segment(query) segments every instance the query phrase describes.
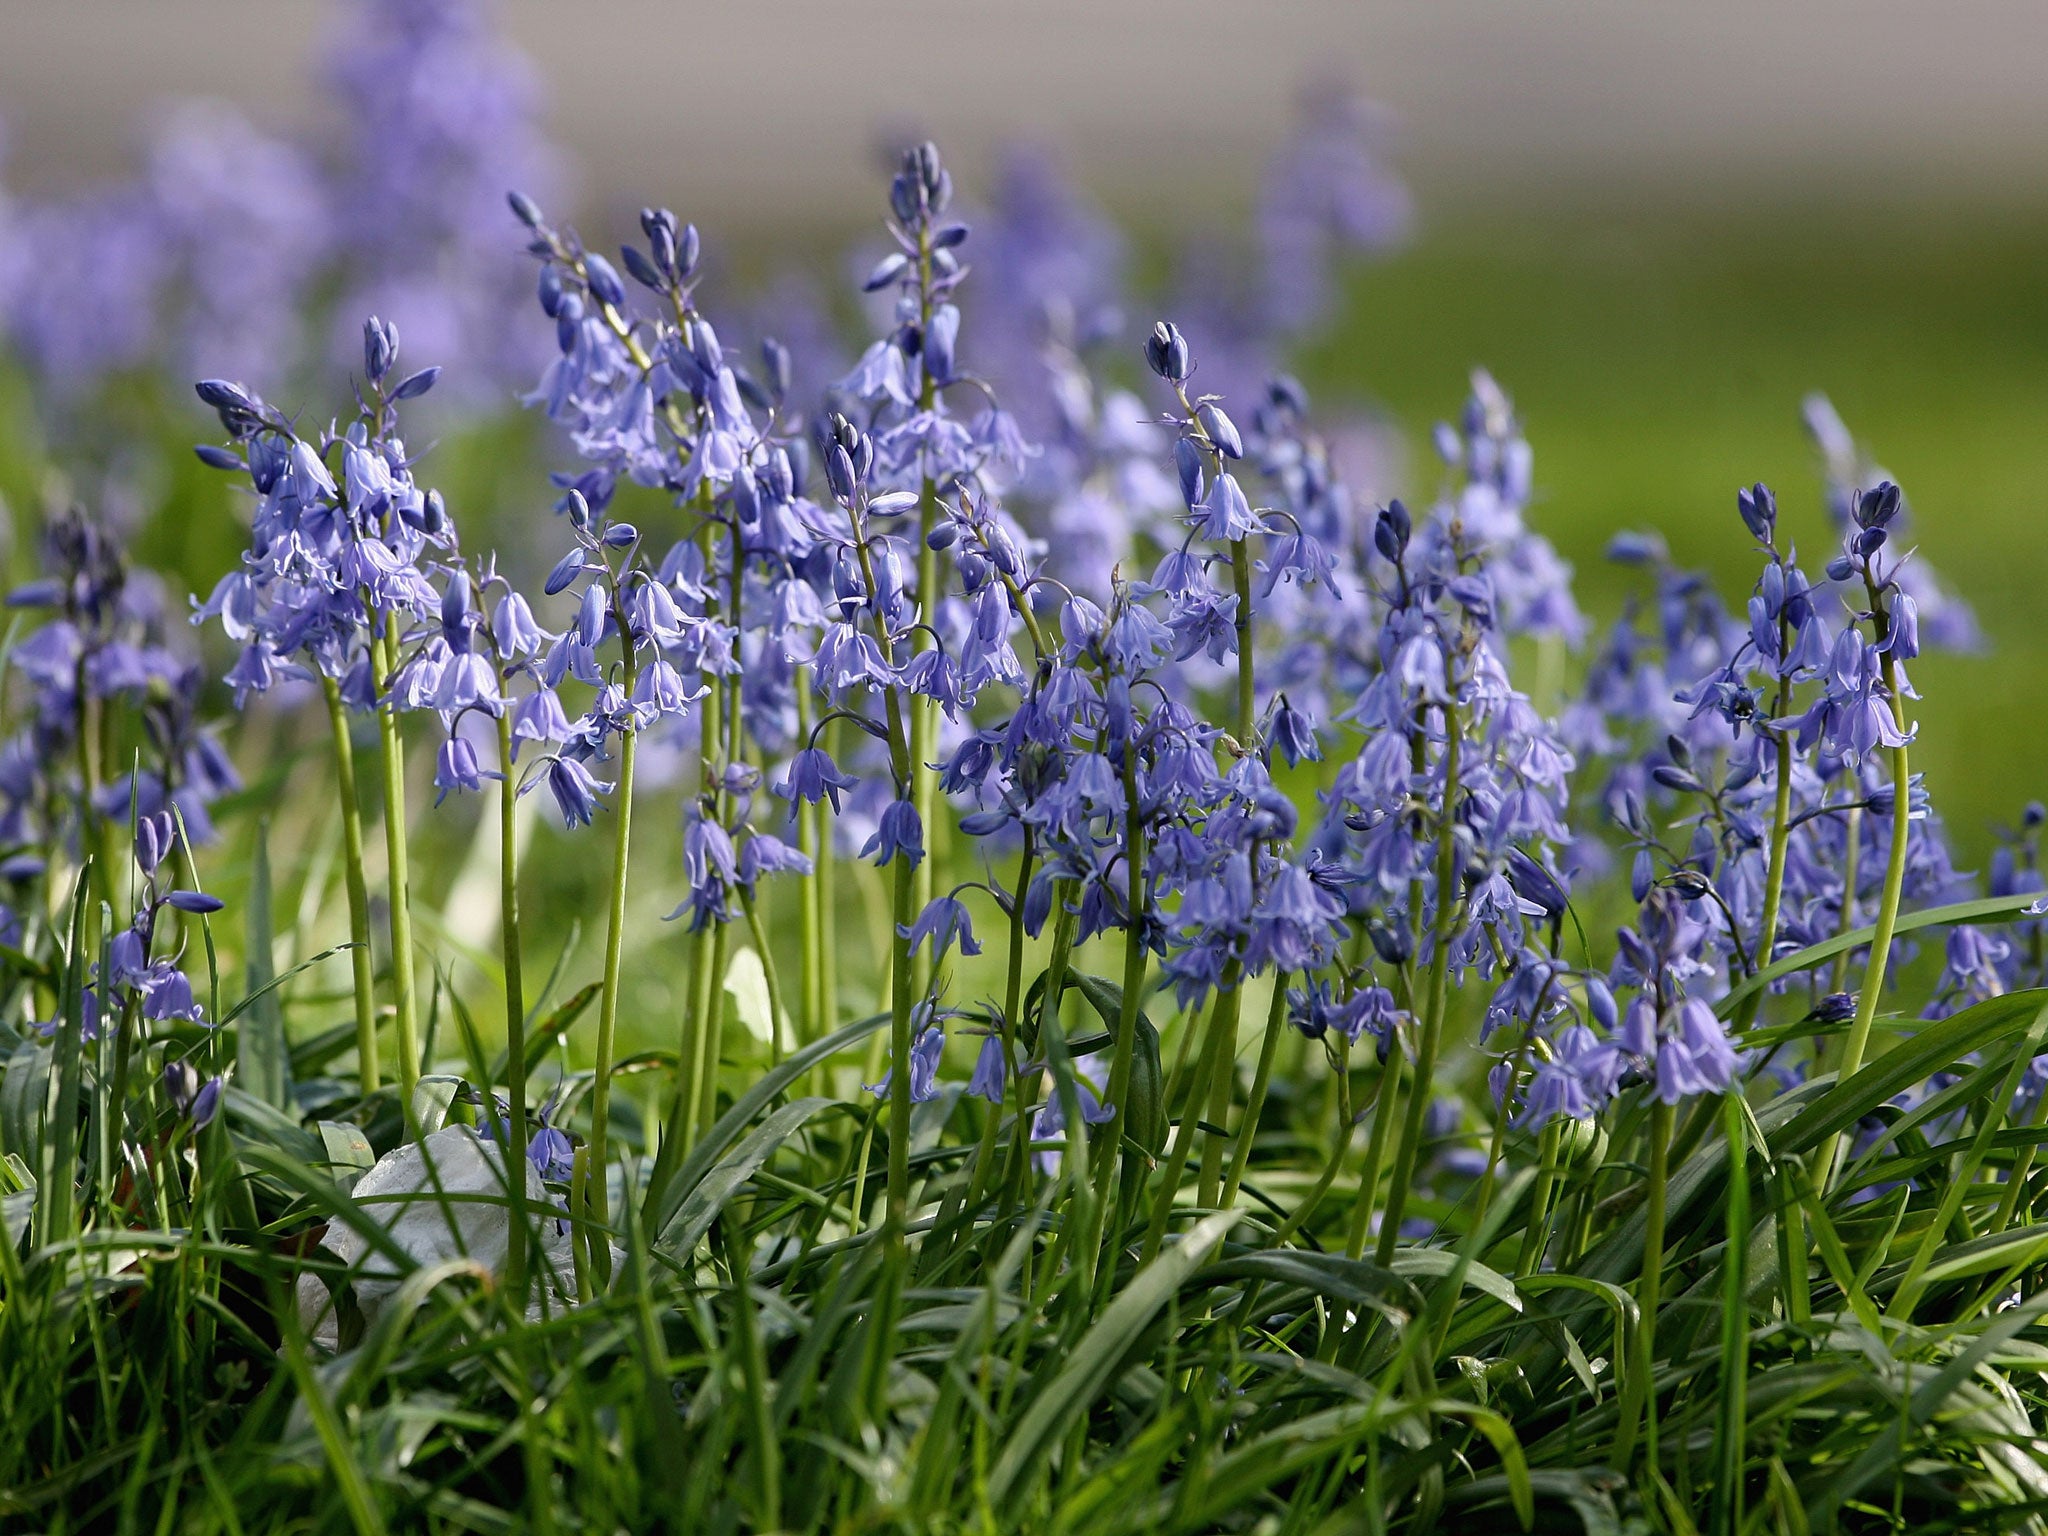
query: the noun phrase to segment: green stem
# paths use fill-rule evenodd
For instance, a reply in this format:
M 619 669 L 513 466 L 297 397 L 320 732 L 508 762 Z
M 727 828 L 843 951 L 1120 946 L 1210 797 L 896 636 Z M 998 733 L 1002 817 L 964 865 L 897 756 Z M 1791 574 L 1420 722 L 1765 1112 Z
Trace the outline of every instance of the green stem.
M 584 1179 L 573 1204 L 585 1220 L 593 1266 L 604 1270 L 608 1253 L 608 1141 L 611 1088 L 627 900 L 632 806 L 638 731 L 630 725 L 621 733 L 618 777 L 614 799 L 614 841 L 605 954 L 591 1092 L 588 1156 L 579 1167 Z M 622 604 L 618 605 L 624 668 L 624 693 L 630 698 L 637 679 L 637 663 Z
M 695 1142 L 701 1050 L 700 1042 L 703 985 L 709 962 L 710 934 L 702 929 L 690 936 L 690 959 L 678 1039 L 675 1089 L 651 1183 L 653 1188 L 661 1188 Z
M 1335 1047 L 1337 1055 L 1336 1076 L 1337 1097 L 1336 1126 L 1330 1152 L 1316 1182 L 1296 1209 L 1274 1233 L 1270 1246 L 1276 1248 L 1282 1247 L 1309 1222 L 1335 1180 L 1354 1128 L 1354 1114 L 1351 1102 L 1349 1052 L 1351 1043 L 1340 1034 L 1336 1038 Z
M 421 1069 L 417 1021 L 412 928 L 410 910 L 404 750 L 395 701 L 389 692 L 399 656 L 395 619 L 387 619 L 385 632 L 380 638 L 379 726 L 383 778 L 387 858 L 398 1083 L 403 1112 L 408 1126 L 414 1124 L 413 1100 Z
M 1847 935 L 1857 927 L 1856 917 L 1860 874 L 1861 830 L 1864 811 L 1860 804 L 1851 808 L 1844 816 L 1845 844 L 1843 868 L 1843 893 L 1838 919 L 1837 936 Z M 1851 950 L 1845 949 L 1836 956 L 1831 972 L 1829 990 L 1834 993 L 1845 989 Z
M 1238 1031 L 1241 1020 L 1243 979 L 1227 995 L 1225 1012 L 1216 1022 L 1208 1073 L 1208 1120 L 1214 1131 L 1204 1136 L 1197 1196 L 1198 1204 L 1205 1209 L 1220 1209 L 1223 1175 L 1224 1133 L 1234 1099 L 1237 1076 Z
M 1155 1258 L 1162 1245 L 1194 1139 L 1200 1128 L 1201 1110 L 1209 1096 L 1210 1080 L 1220 1069 L 1219 1057 L 1228 1058 L 1234 1043 L 1237 1013 L 1236 1004 L 1241 975 L 1237 960 L 1228 961 L 1211 1007 L 1207 1030 L 1198 1051 L 1181 1116 L 1162 1168 L 1163 1176 L 1156 1190 L 1140 1261 L 1141 1268 Z
M 770 1047 L 771 1065 L 779 1065 L 782 1052 L 782 1020 L 781 991 L 776 964 L 759 911 L 757 898 L 752 892 L 743 891 L 741 896 L 742 906 L 762 968 L 770 1015 Z
M 838 914 L 836 865 L 837 855 L 832 826 L 824 815 L 824 805 L 813 806 L 816 830 L 816 879 L 818 891 L 818 925 L 820 953 L 823 958 L 818 988 L 821 1032 L 836 1027 L 841 1019 L 839 1007 L 837 925 Z M 837 740 L 841 732 L 837 721 L 825 726 L 822 738 L 824 744 L 837 760 Z
M 1460 724 L 1455 704 L 1447 703 L 1441 707 L 1444 726 L 1444 784 L 1436 868 L 1436 921 L 1414 1080 L 1394 1158 L 1386 1208 L 1376 1248 L 1377 1262 L 1387 1266 L 1393 1257 L 1408 1191 L 1418 1161 L 1446 1008 L 1449 950 L 1456 931 L 1460 904 L 1457 887 L 1456 800 L 1460 785 Z M 1446 659 L 1447 685 L 1456 688 Z
M 914 891 L 916 910 L 921 912 L 932 901 L 937 857 L 937 775 L 927 766 L 936 742 L 938 700 L 920 695 L 910 700 L 909 712 L 911 797 L 924 832 L 928 856 L 917 868 Z M 921 477 L 919 499 L 916 592 L 918 615 L 924 626 L 936 625 L 940 569 L 939 554 L 930 541 L 941 510 L 935 482 L 928 472 Z M 924 223 L 917 231 L 920 322 L 921 333 L 929 330 L 932 314 L 932 251 L 930 226 Z M 921 367 L 918 400 L 919 412 L 931 413 L 938 404 L 937 385 L 930 371 Z M 922 626 L 913 632 L 912 646 L 921 652 L 938 644 L 930 628 Z M 938 962 L 933 950 L 930 966 L 915 966 L 912 973 L 920 989 Z
M 1016 1043 L 1016 1023 L 1021 1007 L 1025 938 L 1023 912 L 1024 895 L 1031 878 L 1035 850 L 1027 828 L 1009 912 L 1009 939 L 1004 1009 L 999 1025 L 1004 1059 L 1003 1083 L 1006 1097 L 1019 1096 Z M 996 1165 L 994 1152 L 1002 1121 L 1001 1104 L 991 1104 L 985 1117 L 964 1207 L 964 1219 L 971 1221 L 986 1194 Z
M 1126 742 L 1122 775 L 1126 807 L 1124 835 L 1129 919 L 1126 929 L 1122 996 L 1111 1067 L 1106 1090 L 1106 1101 L 1116 1115 L 1111 1132 L 1102 1137 L 1097 1150 L 1098 1211 L 1105 1214 L 1116 1198 L 1117 1173 L 1122 1161 L 1117 1153 L 1127 1128 L 1128 1101 L 1136 1038 L 1149 955 L 1144 940 L 1147 894 L 1145 882 L 1145 835 L 1138 803 L 1136 743 Z
M 501 943 L 504 974 L 509 1132 L 504 1158 L 511 1209 L 511 1236 L 507 1260 L 507 1281 L 516 1306 L 523 1309 L 528 1299 L 529 1238 L 525 1152 L 529 1141 L 523 969 L 518 906 L 517 794 L 510 711 L 501 713 L 497 722 L 500 773 L 500 897 Z
M 336 681 L 323 676 L 322 683 L 328 709 L 343 835 L 346 892 L 349 913 L 358 1056 L 359 1092 L 366 1097 L 379 1089 L 380 1073 L 374 991 L 374 960 L 370 945 L 368 898 L 363 859 L 363 839 L 352 744 L 347 713 Z
M 1746 1454 L 1747 1350 L 1750 1324 L 1747 1273 L 1749 1218 L 1748 1138 L 1739 1085 L 1723 1096 L 1724 1132 L 1728 1145 L 1727 1239 L 1723 1256 L 1722 1350 L 1716 1435 L 1718 1440 L 1713 1530 L 1720 1536 L 1737 1536 L 1742 1528 L 1743 1471 Z
M 1269 1087 L 1272 1069 L 1285 1022 L 1287 972 L 1275 971 L 1273 993 L 1264 1027 L 1264 1035 L 1249 1098 L 1235 1140 L 1221 1202 L 1223 1208 L 1234 1208 Z
M 1232 572 L 1237 604 L 1234 622 L 1238 662 L 1237 675 L 1237 709 L 1236 728 L 1239 747 L 1246 752 L 1254 751 L 1253 727 L 1255 716 L 1255 681 L 1252 622 L 1253 614 L 1252 566 L 1247 540 L 1239 539 L 1231 543 Z
M 1377 1196 L 1380 1172 L 1391 1127 L 1399 1117 L 1400 1094 L 1406 1059 L 1397 1038 L 1392 1044 L 1382 1070 L 1373 1127 L 1369 1137 L 1365 1164 L 1362 1170 L 1346 1243 L 1346 1257 L 1355 1260 L 1362 1256 Z
M 1554 1119 L 1543 1128 L 1540 1141 L 1540 1169 L 1515 1273 L 1518 1280 L 1536 1271 L 1548 1244 L 1550 1203 L 1560 1176 L 1559 1158 L 1561 1150 L 1562 1124 Z
M 889 1128 L 885 1233 L 888 1243 L 900 1249 L 906 1238 L 909 1216 L 909 1150 L 912 1109 L 911 1070 L 913 995 L 913 970 L 908 942 L 902 935 L 915 921 L 916 875 L 909 857 L 900 852 L 896 854 L 892 912 L 896 932 L 892 934 L 890 1123 Z
M 1791 737 L 1781 732 L 1776 736 L 1776 792 L 1767 866 L 1765 895 L 1758 942 L 1752 957 L 1754 969 L 1770 964 L 1781 916 L 1783 886 L 1791 827 L 1791 791 L 1793 752 Z M 1748 996 L 1737 1011 L 1733 1032 L 1738 1033 L 1752 1025 L 1761 1006 L 1765 989 L 1759 988 Z M 1778 695 L 1778 711 L 1781 716 L 1789 706 L 1789 685 L 1781 683 Z
M 1910 834 L 1910 794 L 1908 750 L 1904 742 L 1889 750 L 1893 796 L 1893 813 L 1888 863 L 1857 1009 L 1837 1070 L 1838 1081 L 1846 1082 L 1861 1066 L 1886 977 L 1891 946 L 1901 903 Z M 1897 685 L 1897 665 L 1889 649 L 1881 657 L 1882 678 L 1888 693 L 1895 724 L 1904 733 L 1903 701 Z M 1841 1150 L 1842 1136 L 1839 1132 L 1826 1142 L 1816 1165 L 1816 1190 L 1824 1197 Z
M 799 1046 L 808 1044 L 824 1032 L 821 992 L 825 955 L 822 945 L 821 899 L 822 873 L 818 852 L 820 826 L 816 806 L 799 801 L 796 808 L 796 832 L 799 851 L 811 861 L 812 873 L 800 882 L 799 935 L 801 957 L 799 1007 L 796 1023 Z M 809 741 L 812 729 L 809 688 L 801 685 L 795 690 L 799 739 Z
M 1074 882 L 1062 879 L 1054 885 L 1053 904 L 1054 911 L 1051 950 L 1039 1003 L 1038 1024 L 1034 1040 L 1041 1058 L 1046 1049 L 1047 1032 L 1063 1003 L 1074 937 L 1079 922 L 1072 908 Z M 1014 1195 L 1020 1192 L 1026 1171 L 1030 1168 L 1031 1111 L 1035 1108 L 1038 1077 L 1034 1075 L 1028 1083 L 1020 1083 L 1018 1120 L 1016 1126 L 1016 1155 L 1010 1191 Z
M 710 936 L 709 962 L 700 999 L 702 1025 L 699 1037 L 700 1056 L 697 1070 L 698 1096 L 695 1124 L 699 1131 L 708 1131 L 716 1119 L 719 1065 L 721 1061 L 725 1015 L 724 998 L 729 959 L 729 935 L 727 925 L 715 924 Z
M 1663 1266 L 1669 1153 L 1674 1116 L 1672 1107 L 1659 1101 L 1652 1105 L 1650 1120 L 1651 1139 L 1643 1261 L 1638 1286 L 1638 1364 L 1622 1407 L 1614 1454 L 1617 1467 L 1626 1468 L 1632 1455 L 1640 1415 L 1644 1416 L 1643 1429 L 1646 1459 L 1653 1473 L 1658 1466 L 1655 1378 L 1655 1342 Z

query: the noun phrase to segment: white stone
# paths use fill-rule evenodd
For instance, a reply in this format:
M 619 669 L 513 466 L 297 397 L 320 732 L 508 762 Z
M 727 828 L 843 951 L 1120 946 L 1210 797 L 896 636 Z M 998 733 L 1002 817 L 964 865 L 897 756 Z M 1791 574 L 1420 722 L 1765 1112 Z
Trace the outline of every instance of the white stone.
M 449 1126 L 386 1154 L 356 1182 L 349 1199 L 387 1230 L 393 1242 L 417 1268 L 466 1257 L 502 1281 L 509 1249 L 510 1213 L 501 1149 L 465 1125 Z M 529 1317 L 539 1317 L 544 1302 L 551 1309 L 571 1304 L 575 1294 L 570 1236 L 555 1210 L 536 1168 L 522 1156 L 529 1213 L 541 1228 L 526 1310 Z M 366 1322 L 372 1324 L 408 1273 L 346 1222 L 335 1220 L 322 1238 L 321 1248 L 349 1267 L 353 1293 Z M 331 1350 L 338 1344 L 337 1318 L 329 1289 L 317 1275 L 302 1275 L 296 1291 L 301 1322 L 315 1342 Z

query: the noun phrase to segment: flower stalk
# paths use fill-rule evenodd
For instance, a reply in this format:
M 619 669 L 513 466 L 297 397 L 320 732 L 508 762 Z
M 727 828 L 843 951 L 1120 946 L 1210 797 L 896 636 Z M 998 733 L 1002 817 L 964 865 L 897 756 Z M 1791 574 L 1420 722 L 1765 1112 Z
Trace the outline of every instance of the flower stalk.
M 350 922 L 351 960 L 357 1039 L 359 1092 L 366 1097 L 376 1092 L 381 1081 L 374 988 L 374 958 L 370 946 L 368 893 L 364 870 L 363 838 L 349 721 L 337 682 L 323 675 L 322 684 L 328 714 L 343 835 L 344 879 Z

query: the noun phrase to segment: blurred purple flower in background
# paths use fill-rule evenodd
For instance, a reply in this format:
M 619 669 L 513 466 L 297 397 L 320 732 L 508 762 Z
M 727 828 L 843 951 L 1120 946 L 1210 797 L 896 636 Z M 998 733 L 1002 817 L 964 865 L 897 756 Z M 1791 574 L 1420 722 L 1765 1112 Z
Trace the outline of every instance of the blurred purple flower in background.
M 530 332 L 503 323 L 522 295 L 528 269 L 505 237 L 504 191 L 513 184 L 551 194 L 561 182 L 558 158 L 538 128 L 539 80 L 529 61 L 496 33 L 487 0 L 347 0 L 323 72 L 340 126 L 332 147 L 271 137 L 225 103 L 190 100 L 170 106 L 151 124 L 144 167 L 132 180 L 0 204 L 0 330 L 52 404 L 81 396 L 124 371 L 161 366 L 173 377 L 230 376 L 276 390 L 351 352 L 362 313 L 391 317 L 421 350 L 446 360 L 461 387 L 448 394 L 469 407 L 506 404 L 511 384 L 529 377 L 540 353 Z

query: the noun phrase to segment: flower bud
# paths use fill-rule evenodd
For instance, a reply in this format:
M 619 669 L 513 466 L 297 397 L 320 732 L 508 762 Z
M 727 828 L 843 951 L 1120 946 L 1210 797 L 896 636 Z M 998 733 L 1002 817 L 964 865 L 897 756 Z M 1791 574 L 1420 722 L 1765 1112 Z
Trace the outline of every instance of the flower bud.
M 1186 340 L 1174 324 L 1163 320 L 1156 323 L 1145 344 L 1147 362 L 1156 375 L 1170 382 L 1180 383 L 1187 378 L 1191 370 L 1191 356 Z
M 1400 565 L 1412 532 L 1410 516 L 1402 502 L 1396 498 L 1381 510 L 1375 522 L 1373 536 L 1374 544 L 1379 553 L 1392 564 Z
M 224 1079 L 217 1075 L 206 1081 L 192 1101 L 190 1108 L 190 1116 L 195 1128 L 203 1129 L 210 1123 L 217 1113 L 224 1086 Z
M 1223 456 L 1234 459 L 1243 457 L 1243 445 L 1238 430 L 1225 412 L 1213 402 L 1205 402 L 1197 409 L 1197 419 L 1212 445 Z
M 629 276 L 646 287 L 659 292 L 667 286 L 667 280 L 663 272 L 649 256 L 636 247 L 629 244 L 622 244 L 620 248 L 621 260 Z
M 1858 499 L 1854 513 L 1855 520 L 1859 527 L 1867 530 L 1882 529 L 1897 517 L 1902 507 L 1902 493 L 1896 483 L 1885 481 L 1875 488 L 1865 492 Z
M 373 315 L 365 321 L 363 334 L 366 377 L 373 383 L 380 383 L 389 372 L 395 361 L 398 349 L 398 334 L 396 326 L 388 323 Z
M 476 611 L 471 583 L 466 573 L 458 568 L 451 575 L 441 597 L 440 615 L 443 638 L 457 651 L 468 650 L 470 635 L 476 624 Z
M 874 292 L 896 281 L 909 266 L 910 258 L 904 253 L 899 251 L 886 256 L 872 269 L 862 285 L 862 292 Z
M 190 1108 L 201 1087 L 199 1073 L 185 1059 L 166 1061 L 162 1074 L 162 1082 L 166 1096 L 181 1114 Z
M 823 465 L 826 478 L 833 495 L 841 501 L 851 501 L 857 493 L 857 484 L 852 459 L 844 447 L 835 440 L 826 448 L 823 458 Z
M 771 398 L 779 403 L 786 396 L 791 386 L 793 371 L 792 357 L 788 348 L 772 337 L 763 339 L 760 347 L 763 364 L 764 381 Z
M 551 571 L 544 584 L 544 592 L 549 596 L 557 595 L 568 587 L 584 570 L 584 552 L 576 547 L 563 556 Z
M 433 387 L 442 370 L 437 364 L 420 370 L 404 379 L 392 392 L 393 400 L 407 400 L 423 396 Z
M 600 302 L 616 307 L 624 303 L 624 289 L 618 274 L 603 257 L 595 253 L 587 253 L 584 258 L 585 276 L 591 292 Z
M 1176 441 L 1174 451 L 1176 469 L 1184 502 L 1191 509 L 1203 501 L 1206 492 L 1201 451 L 1191 439 L 1183 437 Z
M 1773 493 L 1761 482 L 1738 493 L 1738 510 L 1746 527 L 1759 542 L 1767 544 L 1773 539 L 1777 510 Z

